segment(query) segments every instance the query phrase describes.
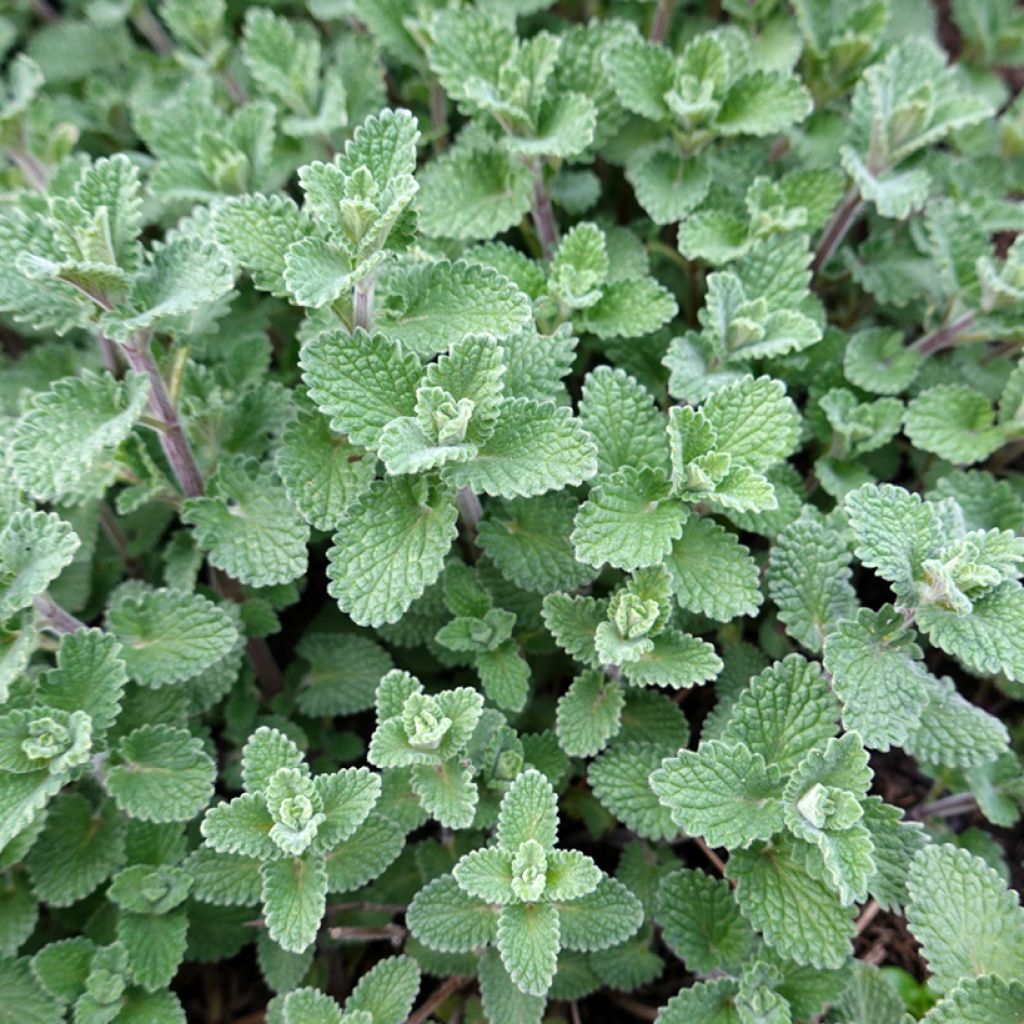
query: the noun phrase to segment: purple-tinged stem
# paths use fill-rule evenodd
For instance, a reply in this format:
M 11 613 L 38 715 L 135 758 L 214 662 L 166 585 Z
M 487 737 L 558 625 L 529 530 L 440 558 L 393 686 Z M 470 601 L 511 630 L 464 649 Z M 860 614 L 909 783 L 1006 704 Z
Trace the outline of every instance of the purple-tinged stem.
M 478 526 L 483 514 L 482 504 L 470 485 L 459 490 L 456 496 L 456 502 L 463 528 L 464 539 L 474 560 L 480 555 L 477 545 Z
M 48 168 L 33 154 L 29 152 L 12 148 L 8 148 L 5 152 L 7 157 L 20 171 L 32 189 L 41 192 L 46 192 L 49 183 L 50 173 Z
M 182 426 L 177 410 L 170 398 L 163 378 L 151 352 L 149 336 L 139 336 L 122 347 L 129 365 L 132 369 L 146 374 L 151 382 L 149 399 L 152 410 L 165 426 L 158 434 L 163 450 L 186 497 L 200 497 L 204 490 L 202 476 L 190 444 Z
M 132 23 L 141 35 L 145 38 L 156 53 L 161 56 L 168 56 L 174 51 L 174 43 L 168 35 L 163 26 L 147 6 L 142 6 L 139 11 L 132 19 Z
M 907 815 L 913 820 L 923 820 L 929 817 L 953 817 L 958 815 L 971 813 L 977 809 L 977 801 L 973 793 L 961 793 L 947 796 L 916 808 Z
M 87 628 L 86 624 L 63 608 L 47 594 L 43 594 L 34 598 L 34 606 L 38 615 L 44 620 L 42 624 L 43 628 L 59 635 L 69 634 Z
M 541 247 L 544 259 L 551 260 L 559 240 L 558 228 L 548 191 L 543 178 L 543 166 L 538 163 L 534 169 L 532 200 L 532 218 Z
M 962 335 L 968 331 L 974 324 L 976 320 L 976 313 L 972 311 L 963 315 L 949 324 L 925 335 L 915 341 L 911 347 L 922 356 L 926 357 L 948 348 L 954 347 Z
M 55 7 L 47 0 L 32 0 L 31 5 L 35 14 L 39 16 L 42 20 L 52 23 L 58 21 L 60 16 Z
M 651 26 L 649 38 L 652 43 L 660 43 L 665 40 L 675 4 L 675 0 L 658 0 Z
M 825 228 L 817 246 L 812 264 L 812 271 L 816 277 L 828 263 L 844 239 L 859 215 L 864 205 L 857 187 L 852 186 L 835 211 Z
M 372 275 L 355 285 L 353 296 L 353 327 L 369 331 L 372 326 L 375 282 Z

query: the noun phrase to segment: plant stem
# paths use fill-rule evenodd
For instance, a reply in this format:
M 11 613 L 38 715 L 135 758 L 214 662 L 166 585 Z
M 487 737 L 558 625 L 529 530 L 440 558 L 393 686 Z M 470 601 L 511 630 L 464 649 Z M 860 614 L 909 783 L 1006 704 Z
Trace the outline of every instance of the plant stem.
M 824 230 L 817 246 L 812 264 L 812 271 L 816 277 L 829 262 L 857 218 L 864 205 L 857 187 L 852 186 L 841 201 Z
M 132 19 L 132 24 L 149 43 L 155 52 L 163 57 L 172 53 L 174 49 L 174 43 L 168 35 L 163 26 L 147 6 L 142 6 L 138 12 Z
M 20 171 L 32 189 L 41 192 L 45 192 L 48 186 L 50 175 L 49 169 L 36 157 L 30 152 L 7 147 L 5 153 L 7 157 Z
M 433 130 L 432 149 L 435 154 L 443 150 L 447 141 L 447 103 L 445 94 L 437 78 L 431 77 L 429 85 L 429 105 L 431 125 Z
M 543 165 L 538 161 L 534 166 L 532 201 L 532 218 L 541 246 L 543 258 L 547 261 L 551 259 L 558 244 L 559 236 L 558 228 L 548 191 L 543 176 Z
M 152 355 L 149 334 L 137 336 L 123 347 L 129 366 L 133 369 L 147 374 L 150 380 L 150 405 L 166 428 L 157 432 L 163 450 L 179 484 L 186 497 L 201 497 L 204 492 L 203 478 L 173 402 L 168 394 L 164 380 Z M 280 692 L 284 686 L 283 676 L 264 637 L 249 637 L 246 641 L 246 652 L 248 660 L 265 696 L 270 697 Z M 237 580 L 212 568 L 214 588 L 223 596 L 239 604 L 245 601 L 245 590 Z
M 406 1024 L 424 1024 L 435 1010 L 456 992 L 467 984 L 470 979 L 463 977 L 450 977 L 437 988 L 420 1007 L 407 1018 Z
M 43 20 L 52 23 L 58 21 L 60 16 L 57 11 L 48 0 L 32 0 L 31 5 L 35 13 Z
M 372 325 L 375 282 L 372 275 L 356 284 L 353 295 L 353 327 L 369 331 Z
M 466 486 L 459 491 L 456 496 L 456 503 L 464 530 L 464 537 L 474 556 L 474 561 L 478 554 L 477 543 L 478 525 L 483 514 L 482 506 L 478 497 L 470 486 Z
M 923 820 L 929 817 L 952 817 L 962 814 L 970 813 L 976 810 L 978 805 L 973 793 L 962 793 L 948 796 L 920 806 L 911 811 L 908 816 L 914 820 Z
M 861 934 L 875 918 L 882 908 L 876 898 L 872 898 L 865 906 L 858 917 L 855 925 L 857 934 Z
M 106 501 L 101 501 L 99 508 L 99 518 L 101 527 L 113 547 L 124 562 L 126 570 L 129 576 L 137 578 L 142 576 L 141 568 L 136 560 L 130 553 L 127 540 L 113 511 Z
M 119 378 L 122 374 L 122 365 L 117 349 L 117 345 L 110 339 L 102 334 L 97 334 L 97 339 L 102 361 L 105 367 L 115 378 Z
M 970 311 L 947 325 L 921 337 L 914 342 L 911 347 L 923 357 L 927 357 L 935 353 L 955 346 L 962 335 L 968 331 L 974 324 L 976 320 L 976 315 L 975 311 Z
M 378 941 L 389 941 L 395 949 L 400 947 L 406 935 L 406 929 L 399 925 L 391 923 L 381 927 L 330 927 L 327 932 L 330 938 L 341 941 L 355 941 L 359 942 Z
M 61 607 L 48 593 L 36 597 L 33 603 L 36 611 L 44 621 L 42 627 L 58 635 L 68 634 L 87 628 L 86 624 Z
M 652 43 L 660 43 L 665 40 L 675 4 L 675 0 L 658 0 L 651 26 L 649 38 Z
M 265 639 L 261 637 L 249 636 L 246 641 L 246 654 L 251 668 L 259 681 L 261 690 L 266 697 L 272 697 L 281 692 L 284 686 L 283 675 Z M 211 582 L 214 590 L 221 596 L 238 604 L 244 603 L 246 596 L 244 588 L 239 582 L 225 572 L 210 566 Z
M 659 1011 L 625 995 L 614 992 L 611 996 L 612 1001 L 638 1019 L 648 1021 L 653 1021 L 657 1019 Z
M 190 444 L 181 424 L 176 408 L 170 398 L 163 378 L 151 352 L 149 334 L 137 336 L 122 347 L 129 365 L 133 370 L 147 374 L 150 382 L 149 402 L 154 412 L 167 428 L 157 433 L 163 450 L 186 497 L 200 497 L 204 492 L 203 479 Z

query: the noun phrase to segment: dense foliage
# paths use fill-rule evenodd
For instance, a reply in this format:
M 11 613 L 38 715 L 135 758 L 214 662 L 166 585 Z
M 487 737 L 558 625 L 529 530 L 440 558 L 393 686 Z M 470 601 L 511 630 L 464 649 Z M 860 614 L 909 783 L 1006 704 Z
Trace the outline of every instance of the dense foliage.
M 4 77 L 0 129 L 0 735 L 0 1022 L 358 1024 L 653 1020 L 667 1024 L 1020 1024 L 1024 1005 L 1024 912 L 1020 905 L 1024 651 L 1024 368 L 1024 107 L 1011 66 L 1024 63 L 1024 13 L 1010 0 L 956 0 L 937 11 L 925 0 L 621 0 L 279 0 L 258 5 L 227 0 L 39 0 L 0 5 Z

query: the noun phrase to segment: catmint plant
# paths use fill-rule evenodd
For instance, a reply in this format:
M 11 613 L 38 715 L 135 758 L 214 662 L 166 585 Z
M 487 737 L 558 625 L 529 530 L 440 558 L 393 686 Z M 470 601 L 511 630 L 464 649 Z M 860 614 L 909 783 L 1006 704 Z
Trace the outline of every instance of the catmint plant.
M 588 1024 L 637 1019 L 673 1024 L 1020 1024 L 1024 995 L 1024 913 L 1015 836 L 1024 810 L 1024 241 L 1023 15 L 1012 0 L 661 0 L 595 4 L 578 0 L 295 0 L 242 4 L 213 0 L 33 0 L 0 11 L 0 1024 L 180 1024 L 193 1020 L 310 1024 Z

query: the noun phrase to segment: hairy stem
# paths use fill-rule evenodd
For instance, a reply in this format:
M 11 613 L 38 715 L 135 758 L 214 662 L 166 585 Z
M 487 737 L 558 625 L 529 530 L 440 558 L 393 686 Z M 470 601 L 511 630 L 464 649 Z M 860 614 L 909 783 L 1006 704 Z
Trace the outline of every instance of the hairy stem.
M 429 105 L 431 125 L 433 130 L 432 148 L 435 154 L 443 150 L 447 142 L 447 103 L 445 94 L 437 78 L 431 77 L 429 85 Z
M 86 624 L 60 606 L 49 594 L 43 594 L 34 599 L 34 607 L 38 615 L 43 619 L 42 628 L 58 635 L 68 634 L 87 628 Z
M 59 13 L 48 0 L 32 0 L 31 6 L 35 14 L 45 21 L 53 23 L 59 20 Z
M 106 501 L 101 501 L 99 508 L 99 521 L 105 535 L 125 564 L 126 570 L 129 576 L 137 578 L 142 577 L 142 571 L 138 562 L 130 553 L 125 535 L 113 511 Z
M 923 357 L 927 357 L 935 353 L 955 346 L 963 334 L 970 330 L 976 320 L 976 315 L 975 311 L 970 311 L 947 325 L 921 337 L 914 342 L 911 347 Z
M 449 978 L 439 986 L 423 1004 L 407 1018 L 406 1024 L 424 1024 L 435 1010 L 439 1008 L 442 1004 L 456 992 L 468 983 L 468 978 L 455 976 Z
M 393 923 L 380 927 L 332 927 L 327 930 L 329 937 L 336 940 L 357 942 L 380 941 L 389 941 L 394 948 L 398 949 L 402 944 L 407 933 L 405 928 Z
M 164 424 L 166 429 L 158 432 L 161 445 L 182 490 L 187 497 L 197 497 L 203 494 L 204 488 L 202 476 L 193 452 L 163 378 L 151 352 L 149 335 L 137 336 L 122 347 L 131 369 L 147 374 L 150 382 L 150 405 L 153 411 Z
M 264 637 L 251 636 L 246 639 L 246 657 L 260 685 L 261 690 L 266 697 L 271 697 L 281 692 L 284 686 L 283 675 Z M 223 571 L 211 566 L 210 571 L 212 588 L 221 596 L 238 604 L 244 603 L 246 596 L 244 587 L 235 579 Z
M 864 907 L 856 921 L 856 928 L 857 934 L 861 934 L 869 925 L 881 910 L 879 902 L 873 897 Z
M 844 197 L 826 226 L 816 248 L 812 266 L 813 273 L 816 277 L 828 263 L 858 217 L 864 205 L 858 189 L 853 185 Z
M 558 244 L 559 236 L 558 228 L 548 191 L 543 176 L 543 165 L 538 162 L 534 168 L 531 215 L 541 247 L 543 258 L 550 261 Z
M 119 378 L 122 374 L 123 369 L 117 346 L 111 339 L 102 334 L 97 334 L 97 340 L 102 361 L 105 367 L 115 378 Z
M 20 170 L 30 187 L 36 191 L 45 192 L 48 186 L 51 171 L 30 151 L 11 148 L 7 148 L 4 155 Z
M 482 506 L 478 497 L 470 486 L 466 486 L 459 491 L 456 496 L 456 503 L 463 528 L 463 536 L 474 562 L 480 554 L 477 545 L 478 526 L 483 514 Z
M 977 809 L 977 801 L 973 793 L 961 793 L 944 797 L 918 807 L 909 813 L 908 817 L 914 820 L 923 820 L 929 817 L 952 817 L 962 814 L 971 813 Z
M 652 21 L 649 38 L 652 43 L 660 43 L 665 40 L 675 4 L 675 0 L 658 0 Z
M 132 23 L 137 30 L 147 41 L 156 53 L 165 57 L 174 51 L 174 44 L 161 23 L 147 6 L 142 6 L 132 19 Z
M 369 331 L 372 325 L 375 282 L 372 275 L 356 284 L 353 295 L 353 327 Z

